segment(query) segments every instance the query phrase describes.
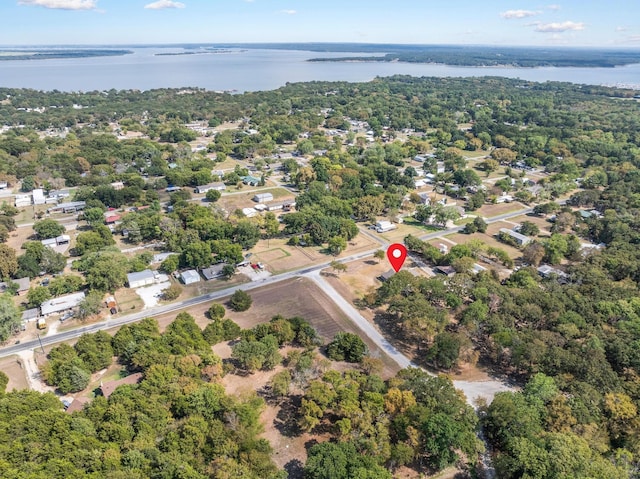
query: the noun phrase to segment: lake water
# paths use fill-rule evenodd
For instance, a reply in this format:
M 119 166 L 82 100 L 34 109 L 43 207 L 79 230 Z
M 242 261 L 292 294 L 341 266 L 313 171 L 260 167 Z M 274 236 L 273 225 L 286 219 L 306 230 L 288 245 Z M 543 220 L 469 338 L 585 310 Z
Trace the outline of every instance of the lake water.
M 377 76 L 388 76 L 397 74 L 444 77 L 500 76 L 535 81 L 558 81 L 602 85 L 630 86 L 640 89 L 640 64 L 614 68 L 504 68 L 460 67 L 436 64 L 387 63 L 379 62 L 305 62 L 308 58 L 364 55 L 341 53 L 335 54 L 299 51 L 259 50 L 233 51 L 229 53 L 159 56 L 155 54 L 183 51 L 175 48 L 135 48 L 130 55 L 107 57 L 14 61 L 0 61 L 0 87 L 23 87 L 41 90 L 82 91 L 117 89 L 136 89 L 143 90 L 168 87 L 199 87 L 211 90 L 254 91 L 275 89 L 289 82 L 322 81 L 342 81 L 359 82 L 371 80 Z

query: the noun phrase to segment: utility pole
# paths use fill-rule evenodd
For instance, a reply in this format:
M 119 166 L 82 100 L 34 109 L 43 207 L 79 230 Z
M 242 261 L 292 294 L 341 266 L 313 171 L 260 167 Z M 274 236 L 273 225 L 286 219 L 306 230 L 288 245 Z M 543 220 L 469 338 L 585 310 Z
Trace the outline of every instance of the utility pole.
M 45 351 L 42 344 L 41 338 L 39 333 L 37 331 L 37 337 L 43 354 L 45 354 Z

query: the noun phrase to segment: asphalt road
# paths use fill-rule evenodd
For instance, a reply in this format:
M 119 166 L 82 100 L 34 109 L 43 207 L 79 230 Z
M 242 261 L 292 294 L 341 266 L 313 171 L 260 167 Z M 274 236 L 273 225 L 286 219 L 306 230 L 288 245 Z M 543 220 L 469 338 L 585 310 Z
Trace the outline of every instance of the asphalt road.
M 314 266 L 304 267 L 284 273 L 272 276 L 263 280 L 242 284 L 171 304 L 159 306 L 121 317 L 46 336 L 42 336 L 38 339 L 23 342 L 0 348 L 0 357 L 5 357 L 42 346 L 50 345 L 78 338 L 83 334 L 96 332 L 100 330 L 106 330 L 139 321 L 145 318 L 165 313 L 182 310 L 192 306 L 219 299 L 232 294 L 236 289 L 251 290 L 266 285 L 282 281 L 299 276 L 308 276 L 328 266 L 330 260 Z M 373 254 L 377 249 L 384 248 L 389 245 L 369 231 L 365 231 L 365 235 L 377 241 L 380 247 L 349 256 L 337 261 L 347 263 L 365 258 Z M 507 213 L 488 219 L 486 223 L 492 223 L 532 212 L 533 208 L 525 208 L 520 210 Z M 455 227 L 427 234 L 419 238 L 423 240 L 432 239 L 461 231 L 465 226 L 455 226 Z

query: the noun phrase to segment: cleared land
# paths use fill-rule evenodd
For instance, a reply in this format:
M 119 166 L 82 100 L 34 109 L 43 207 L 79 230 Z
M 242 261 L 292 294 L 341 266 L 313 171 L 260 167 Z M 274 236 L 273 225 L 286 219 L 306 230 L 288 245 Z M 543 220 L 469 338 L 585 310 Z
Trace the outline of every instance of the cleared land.
M 4 372 L 8 376 L 9 380 L 6 389 L 6 391 L 25 389 L 28 387 L 28 383 L 24 369 L 20 360 L 17 356 L 11 356 L 0 360 L 0 371 Z

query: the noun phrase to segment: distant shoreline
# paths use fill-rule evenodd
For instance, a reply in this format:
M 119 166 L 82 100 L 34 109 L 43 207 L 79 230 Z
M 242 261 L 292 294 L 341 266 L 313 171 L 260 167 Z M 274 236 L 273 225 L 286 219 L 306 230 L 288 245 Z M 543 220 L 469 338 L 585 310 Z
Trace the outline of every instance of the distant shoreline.
M 86 58 L 112 56 L 121 56 L 134 53 L 130 50 L 116 50 L 94 49 L 71 49 L 67 50 L 61 49 L 49 50 L 51 49 L 43 50 L 34 49 L 30 51 L 10 49 L 0 49 L 0 61 L 13 61 L 36 60 L 75 58 Z

